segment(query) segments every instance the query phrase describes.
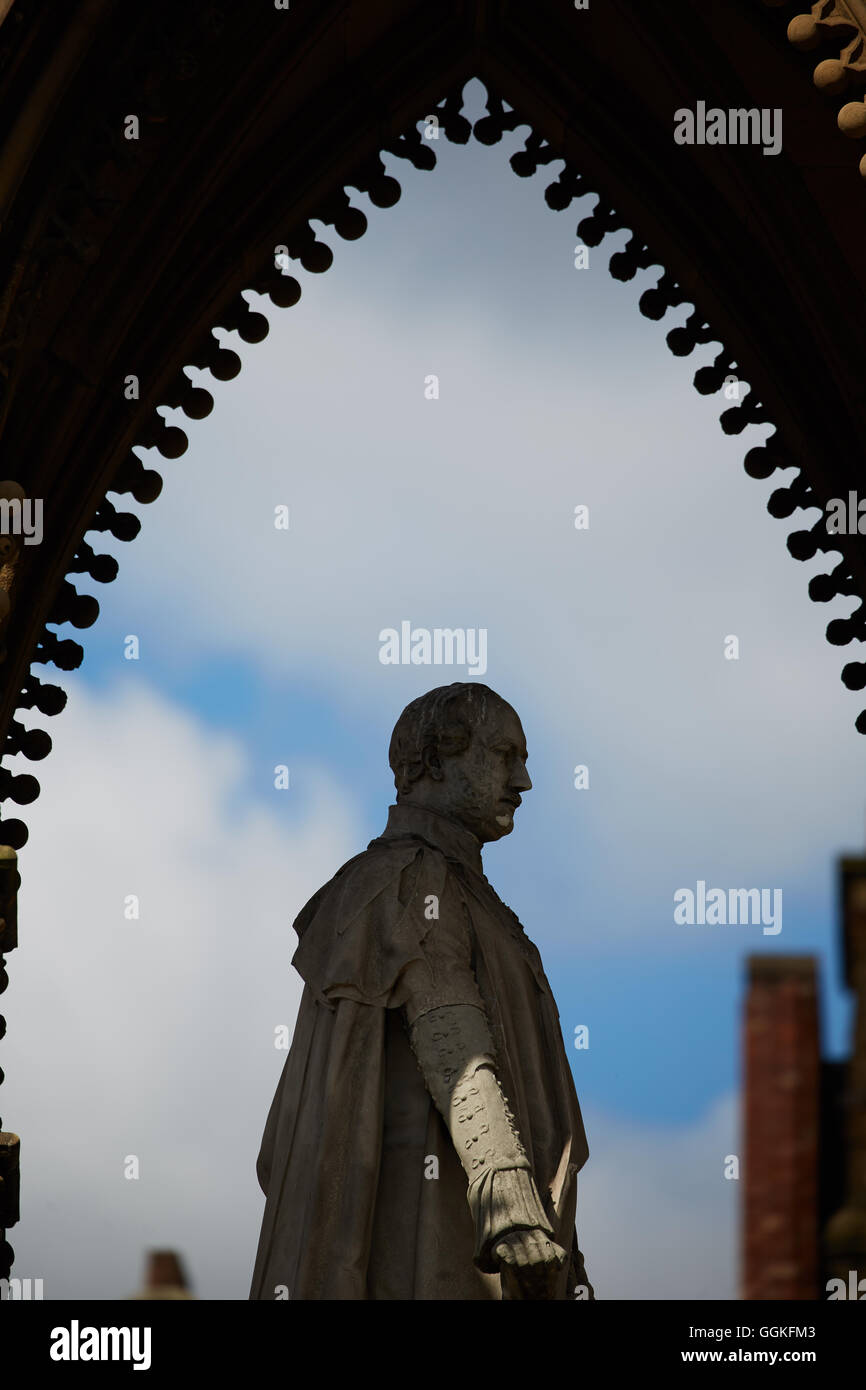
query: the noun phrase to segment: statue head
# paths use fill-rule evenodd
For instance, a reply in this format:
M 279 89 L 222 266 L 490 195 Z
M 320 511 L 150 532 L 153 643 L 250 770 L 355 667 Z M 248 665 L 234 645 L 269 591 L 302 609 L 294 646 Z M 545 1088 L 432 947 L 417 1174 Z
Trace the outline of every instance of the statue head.
M 515 710 L 488 686 L 474 682 L 456 683 L 435 689 L 411 702 L 397 720 L 390 743 L 389 762 L 394 773 L 398 803 L 423 806 L 451 817 L 474 833 L 483 844 L 511 833 L 516 809 L 521 803 L 521 794 L 532 786 L 526 767 L 527 753 L 524 732 Z

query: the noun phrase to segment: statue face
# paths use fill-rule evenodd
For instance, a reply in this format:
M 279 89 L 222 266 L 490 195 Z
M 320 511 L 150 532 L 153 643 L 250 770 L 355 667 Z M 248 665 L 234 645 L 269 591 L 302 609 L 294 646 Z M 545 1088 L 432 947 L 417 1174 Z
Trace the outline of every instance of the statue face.
M 521 803 L 521 793 L 533 787 L 526 768 L 527 752 L 524 732 L 516 712 L 505 701 L 490 701 L 487 720 L 475 728 L 469 745 L 463 752 L 445 757 L 430 772 L 434 779 L 435 796 L 424 799 L 468 828 L 483 842 L 499 839 L 513 830 L 515 811 Z M 425 794 L 430 782 L 425 778 Z

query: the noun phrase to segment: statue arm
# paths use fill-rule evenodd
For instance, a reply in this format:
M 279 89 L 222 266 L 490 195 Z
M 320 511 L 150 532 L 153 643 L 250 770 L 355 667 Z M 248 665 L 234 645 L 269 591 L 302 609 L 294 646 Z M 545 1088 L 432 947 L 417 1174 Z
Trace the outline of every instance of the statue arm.
M 441 1114 L 467 1178 L 467 1196 L 476 1234 L 474 1261 L 484 1273 L 503 1275 L 503 1296 L 546 1297 L 547 1281 L 568 1257 L 553 1240 L 553 1232 L 535 1184 L 530 1164 L 498 1078 L 495 1048 L 474 968 L 471 921 L 460 886 L 451 874 L 434 886 L 436 912 L 422 939 L 420 956 L 401 975 L 399 990 L 392 997 L 392 1006 L 402 1007 L 412 1046 L 430 1096 Z M 414 885 L 415 911 L 430 901 L 430 871 L 420 874 Z M 506 1292 L 518 1286 L 518 1294 Z
M 486 1273 L 499 1273 L 501 1265 L 493 1256 L 499 1241 L 515 1231 L 541 1231 L 551 1238 L 553 1233 L 540 1199 L 526 1155 L 496 1073 L 493 1044 L 486 1016 L 480 1007 L 463 1003 L 434 1007 L 414 1018 L 409 1030 L 410 1041 L 432 1099 L 442 1115 L 468 1179 L 467 1195 L 476 1231 L 475 1263 Z

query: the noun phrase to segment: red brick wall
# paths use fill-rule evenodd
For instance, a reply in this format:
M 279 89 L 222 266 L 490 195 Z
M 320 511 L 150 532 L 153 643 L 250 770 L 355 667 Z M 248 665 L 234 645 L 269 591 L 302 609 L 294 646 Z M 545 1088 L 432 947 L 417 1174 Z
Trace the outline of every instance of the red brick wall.
M 747 1299 L 818 1299 L 818 1161 L 820 1086 L 819 1041 L 815 959 L 809 956 L 750 956 L 744 1026 L 743 1165 L 743 1239 L 742 1298 Z

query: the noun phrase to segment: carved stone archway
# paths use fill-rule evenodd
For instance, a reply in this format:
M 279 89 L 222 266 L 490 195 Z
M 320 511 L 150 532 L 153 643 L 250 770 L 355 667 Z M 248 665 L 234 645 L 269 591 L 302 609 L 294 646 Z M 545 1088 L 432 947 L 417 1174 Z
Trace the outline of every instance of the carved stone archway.
M 178 405 L 194 420 L 208 413 L 213 401 L 182 370 L 192 364 L 228 380 L 241 366 L 213 329 L 236 329 L 248 343 L 263 338 L 269 325 L 241 294 L 253 288 L 288 308 L 301 292 L 273 258 L 279 244 L 309 272 L 326 271 L 333 256 L 310 225 L 317 218 L 348 240 L 363 234 L 367 221 L 346 194 L 357 189 L 385 208 L 401 193 L 381 162 L 384 151 L 430 169 L 436 156 L 417 126 L 432 111 L 446 137 L 463 143 L 473 133 L 460 111 L 462 86 L 477 76 L 489 92 L 488 112 L 473 131 L 486 144 L 525 124 L 531 132 L 510 164 L 519 176 L 564 159 L 545 196 L 562 211 L 588 192 L 599 198 L 577 231 L 588 246 L 624 227 L 632 234 L 609 268 L 621 280 L 659 266 L 659 281 L 639 301 L 651 319 L 685 303 L 690 316 L 666 338 L 677 355 L 717 342 L 717 357 L 694 376 L 700 392 L 719 392 L 730 373 L 752 386 L 743 402 L 721 413 L 727 433 L 769 421 L 776 431 L 744 461 L 754 478 L 794 466 L 798 473 L 772 494 L 768 508 L 780 519 L 848 494 L 862 480 L 866 417 L 866 184 L 846 136 L 864 136 L 864 0 L 822 0 L 789 25 L 782 5 L 752 0 L 593 0 L 583 9 L 561 0 L 441 0 L 434 8 L 421 0 L 206 0 L 155 0 L 133 8 L 111 0 L 73 0 L 59 13 L 32 0 L 0 1 L 0 196 L 0 472 L 46 506 L 43 544 L 11 553 L 0 575 L 0 601 L 5 596 L 0 730 L 4 752 L 39 759 L 51 749 L 48 735 L 25 727 L 27 708 L 58 713 L 66 696 L 31 671 L 31 663 L 74 669 L 82 647 L 54 629 L 90 627 L 99 605 L 74 587 L 78 573 L 108 583 L 118 566 L 94 548 L 99 531 L 130 541 L 140 525 L 106 494 L 155 501 L 162 482 L 131 450 L 154 445 L 169 460 L 186 449 L 185 432 L 165 423 L 157 408 Z M 828 624 L 827 638 L 838 646 L 866 639 L 866 549 L 859 535 L 828 536 L 823 515 L 787 539 L 797 559 L 832 552 L 835 567 L 809 584 L 813 600 L 855 596 L 855 612 Z M 759 148 L 676 144 L 675 112 L 701 103 L 716 108 L 780 108 L 784 114 L 783 153 L 769 159 Z M 38 792 L 37 779 L 0 769 L 0 801 L 26 805 Z M 0 822 L 0 839 L 16 850 L 26 842 L 26 827 L 15 815 Z M 842 674 L 850 688 L 866 686 L 866 663 L 851 661 Z M 131 374 L 140 382 L 139 398 L 128 399 L 123 385 Z

